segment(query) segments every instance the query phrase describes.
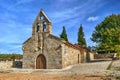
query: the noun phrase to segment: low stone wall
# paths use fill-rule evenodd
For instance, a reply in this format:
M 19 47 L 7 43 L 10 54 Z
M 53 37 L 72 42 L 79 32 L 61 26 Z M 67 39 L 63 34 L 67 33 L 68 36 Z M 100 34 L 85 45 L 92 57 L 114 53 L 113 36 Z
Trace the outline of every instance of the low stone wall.
M 22 62 L 20 61 L 0 61 L 0 69 L 4 69 L 13 68 L 22 68 Z
M 14 61 L 0 61 L 0 69 L 12 68 L 13 62 Z
M 112 59 L 114 55 L 114 53 L 107 53 L 105 54 L 95 54 L 94 57 L 96 59 Z

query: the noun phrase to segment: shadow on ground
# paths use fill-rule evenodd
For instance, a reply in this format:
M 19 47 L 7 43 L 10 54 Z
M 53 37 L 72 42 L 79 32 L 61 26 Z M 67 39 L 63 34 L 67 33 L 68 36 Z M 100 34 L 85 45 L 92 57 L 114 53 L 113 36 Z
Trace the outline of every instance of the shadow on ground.
M 88 63 L 100 62 L 111 61 L 113 60 L 111 59 L 96 59 L 92 60 L 89 62 Z

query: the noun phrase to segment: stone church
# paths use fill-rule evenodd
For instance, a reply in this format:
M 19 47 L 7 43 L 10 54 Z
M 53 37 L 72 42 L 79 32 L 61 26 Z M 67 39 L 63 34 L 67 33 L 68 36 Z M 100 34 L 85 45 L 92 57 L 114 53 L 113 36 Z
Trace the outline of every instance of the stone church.
M 32 36 L 23 43 L 23 66 L 21 67 L 28 69 L 59 69 L 67 67 L 67 66 L 77 64 L 86 62 L 92 59 L 93 59 L 93 53 L 88 50 L 85 48 L 81 47 L 77 45 L 72 44 L 60 38 L 53 35 L 52 32 L 52 24 L 50 20 L 46 15 L 42 9 L 33 23 L 32 32 Z

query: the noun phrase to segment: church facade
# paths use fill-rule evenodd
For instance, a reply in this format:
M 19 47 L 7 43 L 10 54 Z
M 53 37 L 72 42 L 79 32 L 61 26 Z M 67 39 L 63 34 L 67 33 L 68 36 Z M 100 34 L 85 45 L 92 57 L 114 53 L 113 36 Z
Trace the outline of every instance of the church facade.
M 46 15 L 42 9 L 33 23 L 32 32 L 32 36 L 23 43 L 23 66 L 21 67 L 28 69 L 59 69 L 67 67 L 67 66 L 77 64 L 86 62 L 92 59 L 93 59 L 93 53 L 88 50 L 77 45 L 74 45 L 60 38 L 53 35 L 52 34 L 52 24 L 48 17 Z

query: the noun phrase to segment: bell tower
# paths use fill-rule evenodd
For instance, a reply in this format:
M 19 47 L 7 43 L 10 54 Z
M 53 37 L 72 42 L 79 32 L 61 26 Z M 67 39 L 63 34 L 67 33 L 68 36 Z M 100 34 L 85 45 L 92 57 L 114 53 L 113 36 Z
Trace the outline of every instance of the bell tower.
M 35 47 L 35 51 L 41 50 L 41 54 L 44 47 L 44 38 L 46 34 L 48 34 L 46 35 L 52 34 L 52 26 L 51 22 L 42 9 L 41 9 L 38 15 L 33 24 L 32 32 L 32 36 L 34 39 Z
M 41 9 L 35 21 L 34 22 L 33 26 L 33 30 L 32 34 L 35 35 L 37 33 L 45 33 L 43 32 L 50 34 L 52 34 L 52 26 L 51 22 L 42 9 Z

